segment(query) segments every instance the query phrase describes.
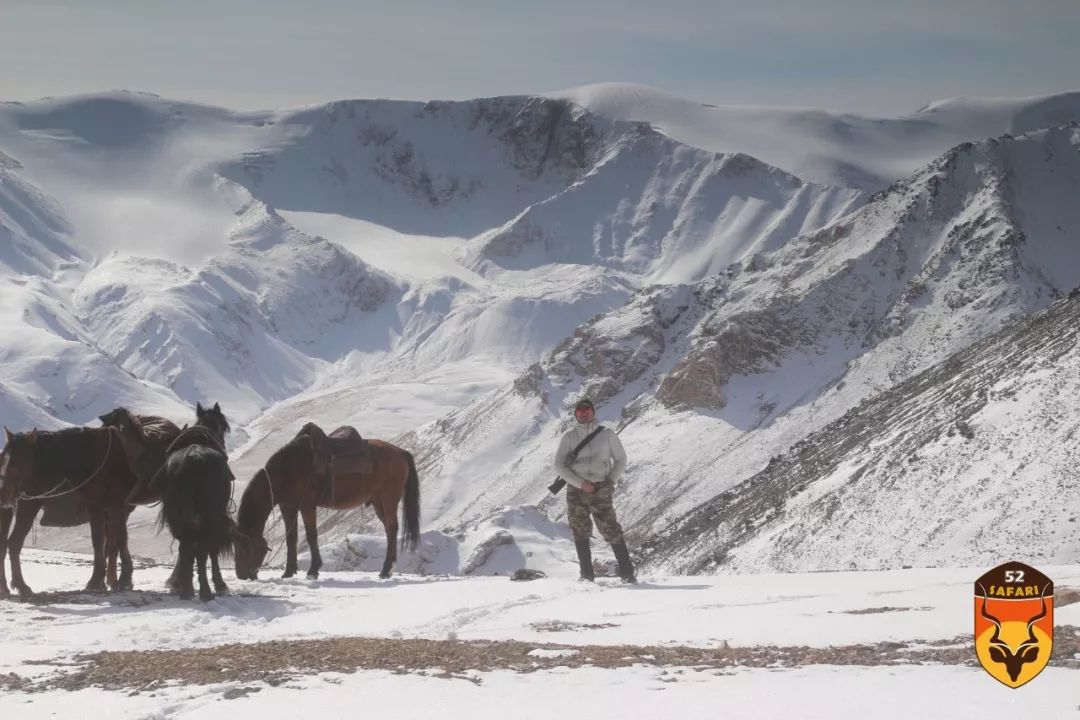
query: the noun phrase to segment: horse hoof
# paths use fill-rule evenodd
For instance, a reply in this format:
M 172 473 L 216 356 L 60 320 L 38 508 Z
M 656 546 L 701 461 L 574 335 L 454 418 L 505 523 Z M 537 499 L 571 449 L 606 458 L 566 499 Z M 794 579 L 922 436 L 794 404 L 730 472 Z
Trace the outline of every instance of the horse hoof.
M 282 576 L 283 579 L 285 579 L 293 577 L 296 573 L 296 571 L 286 571 Z
M 0 588 L 0 599 L 6 599 L 10 597 L 10 591 L 8 587 L 4 586 Z
M 181 600 L 190 600 L 194 599 L 195 595 L 194 589 L 183 588 L 178 591 L 178 595 Z
M 199 593 L 199 597 L 202 602 L 207 602 L 213 600 L 214 596 L 212 592 L 208 589 L 201 589 Z
M 307 578 L 310 580 L 317 580 L 319 577 L 319 572 L 317 571 L 309 571 L 307 574 Z
M 229 595 L 229 588 L 223 583 L 221 584 L 215 584 L 214 591 L 219 595 Z
M 29 586 L 18 587 L 17 590 L 18 594 L 21 599 L 26 599 L 30 598 L 35 594 Z
M 386 579 L 390 578 L 391 574 L 388 572 L 380 572 L 379 577 L 381 579 Z
M 106 592 L 106 587 L 104 582 L 97 583 L 93 582 L 88 582 L 84 589 L 87 592 Z
M 134 589 L 132 580 L 127 580 L 119 582 L 118 589 L 121 591 L 131 591 Z

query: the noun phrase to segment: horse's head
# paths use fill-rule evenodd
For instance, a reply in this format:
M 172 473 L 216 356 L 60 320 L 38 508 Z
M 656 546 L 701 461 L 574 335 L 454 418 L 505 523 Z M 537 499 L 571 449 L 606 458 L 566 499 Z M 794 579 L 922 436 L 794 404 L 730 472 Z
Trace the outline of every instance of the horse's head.
M 225 443 L 225 436 L 231 429 L 229 424 L 218 403 L 209 409 L 204 409 L 201 403 L 197 403 L 197 424 L 210 430 L 221 443 L 223 447 Z
M 36 473 L 37 463 L 36 451 L 38 436 L 36 429 L 28 433 L 12 433 L 5 425 L 5 445 L 0 457 L 0 506 L 9 507 L 14 503 L 20 489 L 28 487 Z
M 259 571 L 270 549 L 269 544 L 262 535 L 246 535 L 236 529 L 233 546 L 234 550 L 235 571 L 238 579 L 243 580 L 257 580 Z

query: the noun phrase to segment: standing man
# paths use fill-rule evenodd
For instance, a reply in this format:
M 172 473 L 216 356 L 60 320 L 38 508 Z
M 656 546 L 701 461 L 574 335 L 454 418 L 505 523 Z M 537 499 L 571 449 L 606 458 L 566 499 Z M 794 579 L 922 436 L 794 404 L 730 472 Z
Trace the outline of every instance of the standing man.
M 594 577 L 591 555 L 590 538 L 594 521 L 604 539 L 611 545 L 618 563 L 619 575 L 625 583 L 636 583 L 634 570 L 613 505 L 614 488 L 626 468 L 626 453 L 616 433 L 608 428 L 599 429 L 595 416 L 595 409 L 591 399 L 583 398 L 577 402 L 574 409 L 576 424 L 562 436 L 555 458 L 555 467 L 558 474 L 567 484 L 567 516 L 574 538 L 580 566 L 581 579 L 593 581 Z M 588 437 L 588 442 L 581 446 L 574 459 L 573 452 Z

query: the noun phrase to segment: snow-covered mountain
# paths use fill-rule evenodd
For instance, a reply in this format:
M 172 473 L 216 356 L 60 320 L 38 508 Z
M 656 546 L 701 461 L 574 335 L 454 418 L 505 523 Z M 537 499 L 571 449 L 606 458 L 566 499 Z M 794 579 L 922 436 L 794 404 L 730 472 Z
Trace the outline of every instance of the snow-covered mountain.
M 1019 554 L 1027 562 L 1042 564 L 1077 559 L 1079 490 L 1074 474 L 1078 462 L 1076 397 L 1080 391 L 1080 295 L 1074 294 L 1031 316 L 1021 318 L 1006 328 L 864 402 L 771 459 L 764 469 L 684 516 L 646 543 L 644 550 L 650 566 L 674 572 L 802 571 L 940 566 L 950 562 L 982 566 Z
M 601 402 L 601 419 L 618 424 L 633 461 L 621 494 L 626 524 L 638 540 L 761 470 L 770 459 L 867 399 L 996 331 L 1009 319 L 1041 309 L 1080 281 L 1075 246 L 1080 217 L 1073 201 L 1080 173 L 1077 127 L 1059 124 L 1016 137 L 982 138 L 1007 115 L 1035 123 L 1071 113 L 1068 97 L 1039 116 L 1032 101 L 955 111 L 943 125 L 967 140 L 871 197 L 864 189 L 876 183 L 806 182 L 790 150 L 782 170 L 736 147 L 723 155 L 584 96 L 575 98 L 508 97 L 459 102 L 346 101 L 279 112 L 239 113 L 128 92 L 0 105 L 0 315 L 6 335 L 0 351 L 0 419 L 14 430 L 90 423 L 116 404 L 189 422 L 195 401 L 220 402 L 237 429 L 229 444 L 239 487 L 305 421 L 355 425 L 364 435 L 395 439 L 415 453 L 421 468 L 424 528 L 458 536 L 497 525 L 507 506 L 531 505 L 559 520 L 562 501 L 545 498 L 556 435 L 567 426 L 567 399 L 585 391 Z M 372 517 L 358 512 L 326 514 L 327 543 L 374 527 Z M 141 510 L 132 519 L 139 554 L 168 556 L 167 538 L 148 539 L 150 516 Z M 85 532 L 42 532 L 39 542 L 67 549 L 82 548 Z M 911 128 L 885 124 L 879 130 L 901 145 Z
M 861 202 L 859 192 L 814 187 L 762 165 L 680 146 L 639 125 L 607 121 L 562 101 L 521 97 L 457 103 L 345 102 L 284 113 L 238 114 L 144 96 L 119 94 L 6 105 L 0 111 L 0 141 L 5 149 L 5 219 L 17 209 L 29 218 L 11 222 L 10 273 L 51 278 L 61 257 L 81 261 L 53 293 L 97 351 L 123 370 L 168 389 L 187 402 L 219 396 L 240 423 L 252 420 L 269 407 L 317 384 L 337 361 L 423 370 L 484 353 L 517 371 L 598 311 L 617 307 L 644 280 L 648 267 L 631 263 L 619 272 L 552 253 L 545 263 L 497 278 L 455 259 L 491 251 L 545 206 L 585 205 L 589 212 L 562 239 L 605 225 L 608 243 L 651 242 L 653 259 L 671 266 L 685 243 L 706 244 L 737 230 L 767 244 L 794 228 L 819 227 Z M 637 228 L 620 217 L 634 207 L 663 216 L 654 227 Z M 342 242 L 333 243 L 293 227 L 311 222 L 326 230 L 327 220 Z M 20 178 L 22 172 L 56 193 L 51 201 Z M 86 414 L 57 413 L 53 423 L 86 422 Z M 709 233 L 711 223 L 727 214 L 734 226 Z M 530 222 L 542 232 L 559 232 L 560 222 Z M 425 263 L 413 260 L 434 250 L 442 259 Z M 410 247 L 405 253 L 385 252 L 386 244 Z M 682 274 L 704 275 L 708 261 Z
M 1080 92 L 1020 98 L 954 98 L 931 103 L 909 115 L 894 118 L 872 117 L 816 109 L 704 104 L 681 98 L 652 87 L 625 83 L 601 83 L 553 93 L 549 96 L 568 99 L 607 118 L 647 122 L 679 142 L 718 152 L 743 152 L 812 182 L 876 191 L 915 171 L 958 143 L 1008 134 L 1018 135 L 1080 120 Z
M 1074 125 L 956 147 L 845 218 L 695 284 L 643 288 L 624 306 L 584 324 L 548 357 L 502 389 L 405 437 L 429 479 L 428 501 L 437 517 L 463 520 L 505 504 L 543 503 L 557 436 L 567 425 L 569 399 L 584 391 L 601 403 L 600 418 L 618 426 L 632 459 L 621 490 L 625 521 L 638 539 L 647 537 L 687 511 L 754 475 L 779 454 L 865 400 L 1000 329 L 1007 321 L 1040 309 L 1080 283 L 1076 239 L 1080 234 L 1080 216 L 1070 199 L 1080 185 L 1080 128 Z M 550 511 L 561 514 L 560 502 L 553 502 Z

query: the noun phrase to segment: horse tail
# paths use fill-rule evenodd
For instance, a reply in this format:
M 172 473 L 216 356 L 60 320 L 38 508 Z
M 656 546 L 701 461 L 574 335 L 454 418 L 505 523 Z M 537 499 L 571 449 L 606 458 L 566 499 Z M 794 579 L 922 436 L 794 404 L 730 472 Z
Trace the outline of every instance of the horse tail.
M 198 446 L 191 446 L 169 456 L 164 467 L 159 470 L 159 475 L 162 481 L 161 496 L 161 504 L 157 525 L 158 532 L 166 526 L 177 540 L 193 540 L 197 537 L 200 518 L 199 500 L 201 481 L 206 472 L 206 459 Z
M 419 543 L 420 533 L 420 493 L 419 482 L 414 459 L 411 453 L 403 451 L 408 462 L 409 472 L 405 488 L 402 529 L 403 533 L 402 546 L 411 551 L 415 551 Z
M 235 523 L 229 512 L 233 483 L 233 475 L 224 456 L 216 452 L 211 452 L 208 457 L 209 471 L 205 477 L 204 490 L 200 497 L 201 503 L 200 512 L 203 523 L 203 542 L 208 553 L 223 556 L 231 556 L 233 552 L 233 541 L 235 533 Z

